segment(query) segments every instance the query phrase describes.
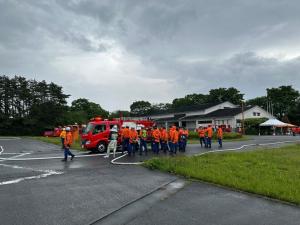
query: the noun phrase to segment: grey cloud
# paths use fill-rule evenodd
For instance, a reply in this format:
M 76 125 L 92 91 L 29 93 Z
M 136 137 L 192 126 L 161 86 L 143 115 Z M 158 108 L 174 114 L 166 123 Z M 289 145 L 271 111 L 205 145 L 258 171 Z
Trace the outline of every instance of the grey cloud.
M 112 88 L 104 85 L 90 87 L 91 84 L 82 79 L 70 82 L 70 77 L 81 77 L 77 70 L 66 68 L 68 64 L 71 68 L 73 63 L 80 63 L 79 70 L 91 66 L 95 66 L 94 79 L 106 81 L 110 76 L 123 77 L 128 81 L 133 76 L 148 79 L 155 83 L 155 79 L 163 81 L 161 87 L 152 87 L 152 92 L 143 92 L 148 86 L 141 87 L 133 92 L 138 98 L 156 102 L 169 101 L 176 97 L 195 92 L 207 92 L 210 88 L 235 86 L 245 92 L 247 97 L 253 97 L 264 94 L 265 88 L 285 84 L 294 84 L 295 88 L 300 88 L 300 77 L 299 73 L 300 61 L 297 57 L 300 53 L 299 30 L 300 23 L 299 19 L 300 3 L 295 0 L 230 0 L 226 1 L 216 0 L 163 0 L 146 1 L 136 0 L 119 1 L 75 0 L 70 1 L 50 0 L 14 0 L 10 1 L 0 0 L 0 72 L 13 75 L 17 73 L 55 81 L 66 87 L 67 91 L 75 97 L 87 97 L 99 102 L 109 109 L 116 109 L 118 105 L 125 108 L 136 96 L 123 95 L 121 88 L 115 89 L 111 100 L 101 97 Z M 128 60 L 128 64 L 113 62 L 109 70 L 99 60 L 99 68 L 94 65 L 97 61 L 96 57 L 106 58 L 99 54 L 107 54 L 107 58 Z M 150 95 L 153 91 L 159 92 L 159 88 L 164 88 L 162 97 Z M 89 60 L 80 61 L 80 56 L 90 57 L 94 64 L 88 66 Z M 119 79 L 117 87 L 122 87 L 122 80 Z M 277 54 L 290 56 L 286 59 Z M 65 66 L 61 61 L 69 61 Z M 81 93 L 73 90 L 86 90 Z M 110 71 L 117 74 L 106 74 Z M 135 83 L 136 86 L 145 84 Z

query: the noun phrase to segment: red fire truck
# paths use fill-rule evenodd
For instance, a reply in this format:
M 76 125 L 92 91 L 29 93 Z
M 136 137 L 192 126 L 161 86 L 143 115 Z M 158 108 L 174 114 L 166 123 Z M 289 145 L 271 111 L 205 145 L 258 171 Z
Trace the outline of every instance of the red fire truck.
M 148 128 L 154 126 L 154 122 L 149 120 L 123 120 L 119 119 L 111 120 L 104 120 L 99 117 L 98 117 L 91 119 L 91 120 L 87 125 L 86 129 L 83 132 L 81 136 L 82 142 L 82 146 L 84 149 L 91 150 L 95 152 L 99 152 L 101 153 L 105 152 L 109 141 L 108 139 L 109 137 L 110 129 L 115 125 L 117 126 L 119 131 L 122 126 L 126 126 L 133 127 L 137 129 L 140 127 L 143 127 Z M 118 145 L 120 145 L 122 140 L 118 139 Z

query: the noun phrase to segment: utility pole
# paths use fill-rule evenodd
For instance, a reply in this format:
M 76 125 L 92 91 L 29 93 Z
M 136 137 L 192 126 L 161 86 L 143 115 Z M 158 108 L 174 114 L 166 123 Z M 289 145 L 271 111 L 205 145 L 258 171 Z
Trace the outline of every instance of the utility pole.
M 244 120 L 244 103 L 242 100 L 242 134 L 245 135 L 245 131 Z

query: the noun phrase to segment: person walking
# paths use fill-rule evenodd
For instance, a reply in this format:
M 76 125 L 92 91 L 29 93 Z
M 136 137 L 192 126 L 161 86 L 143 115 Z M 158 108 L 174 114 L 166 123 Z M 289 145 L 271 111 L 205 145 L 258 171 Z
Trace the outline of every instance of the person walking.
M 70 127 L 67 127 L 66 130 L 66 136 L 64 140 L 64 159 L 61 161 L 67 161 L 68 155 L 72 156 L 71 157 L 71 159 L 72 161 L 75 156 L 70 150 L 71 144 L 72 146 L 73 139 Z
M 221 126 L 218 127 L 217 135 L 219 146 L 219 148 L 222 148 L 223 132 L 223 130 Z
M 66 137 L 66 129 L 64 128 L 62 128 L 62 130 L 60 134 L 61 141 L 62 145 L 62 149 L 64 149 L 64 141 Z
M 202 148 L 204 144 L 205 147 L 205 131 L 201 125 L 198 130 L 199 137 L 201 148 Z
M 207 147 L 210 148 L 211 148 L 212 143 L 213 131 L 212 127 L 210 124 L 207 129 Z
M 110 154 L 110 151 L 113 151 L 113 157 L 115 158 L 116 151 L 117 147 L 118 134 L 118 130 L 117 125 L 114 125 L 110 131 L 109 138 L 109 143 L 107 147 L 107 153 L 104 157 L 104 158 L 108 158 Z
M 140 155 L 142 155 L 143 149 L 145 153 L 146 156 L 148 151 L 147 146 L 147 135 L 148 137 L 147 130 L 143 127 L 142 127 L 139 134 L 140 139 L 139 154 Z

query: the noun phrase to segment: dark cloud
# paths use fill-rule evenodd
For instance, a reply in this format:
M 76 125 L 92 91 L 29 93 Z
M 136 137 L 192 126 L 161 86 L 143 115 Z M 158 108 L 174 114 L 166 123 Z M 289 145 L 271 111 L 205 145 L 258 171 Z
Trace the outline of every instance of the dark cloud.
M 128 107 L 132 101 L 142 99 L 154 102 L 163 102 L 193 92 L 206 92 L 212 88 L 233 86 L 239 88 L 249 98 L 264 94 L 267 87 L 291 84 L 300 90 L 300 68 L 299 18 L 300 2 L 291 0 L 246 0 L 230 0 L 226 1 L 214 0 L 189 0 L 185 1 L 175 0 L 163 0 L 146 1 L 134 0 L 120 1 L 73 0 L 67 1 L 43 0 L 39 1 L 31 0 L 0 0 L 0 73 L 9 75 L 24 74 L 29 78 L 44 79 L 58 83 L 74 98 L 85 97 L 100 103 L 109 110 Z

